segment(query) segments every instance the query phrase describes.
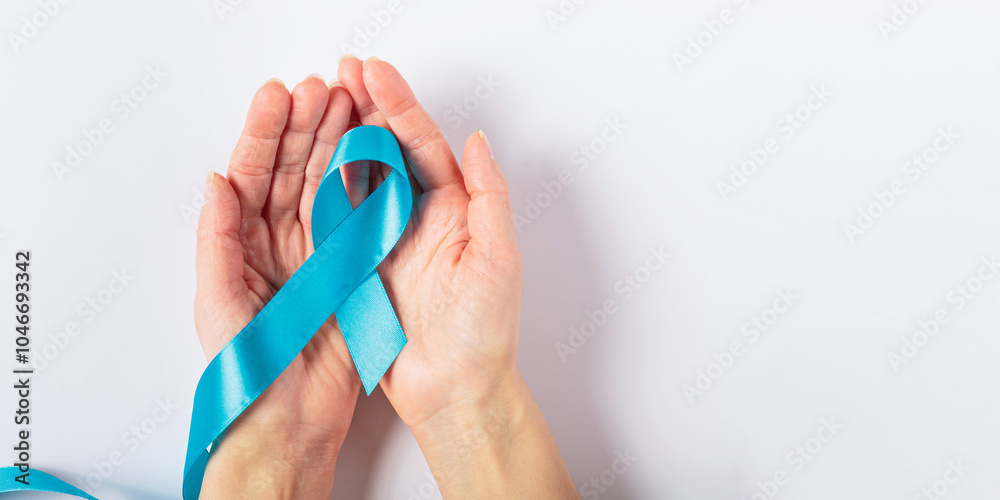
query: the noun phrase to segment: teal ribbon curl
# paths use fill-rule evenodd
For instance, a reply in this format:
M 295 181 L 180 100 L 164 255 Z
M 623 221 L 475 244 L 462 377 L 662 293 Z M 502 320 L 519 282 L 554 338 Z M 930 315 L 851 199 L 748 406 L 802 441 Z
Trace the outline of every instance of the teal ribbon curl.
M 30 484 L 26 485 L 14 479 L 22 473 L 18 467 L 2 467 L 0 471 L 0 493 L 33 491 L 38 492 L 52 492 L 75 496 L 89 500 L 97 500 L 96 498 L 56 477 L 36 469 L 29 470 L 29 478 Z
M 265 306 L 211 361 L 200 379 L 195 393 L 183 481 L 183 499 L 194 500 L 199 496 L 210 447 L 219 441 L 228 427 L 284 370 L 307 344 L 331 313 L 335 314 L 366 393 L 370 394 L 406 343 L 406 339 L 376 270 L 398 241 L 409 219 L 412 207 L 412 193 L 400 147 L 392 133 L 380 127 L 362 126 L 348 131 L 341 139 L 317 191 L 312 212 L 312 233 L 315 251 Z M 356 209 L 352 209 L 339 169 L 346 164 L 362 160 L 377 161 L 392 167 L 390 174 Z

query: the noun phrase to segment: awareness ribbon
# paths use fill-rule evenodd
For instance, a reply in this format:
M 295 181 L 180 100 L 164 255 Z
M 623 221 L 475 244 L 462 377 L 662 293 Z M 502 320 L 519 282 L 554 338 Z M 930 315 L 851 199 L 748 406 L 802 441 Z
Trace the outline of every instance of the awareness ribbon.
M 210 446 L 217 442 L 231 423 L 277 378 L 307 344 L 328 317 L 334 312 L 366 392 L 370 394 L 406 343 L 406 339 L 376 270 L 377 265 L 388 255 L 400 237 L 409 219 L 412 207 L 412 194 L 401 151 L 392 133 L 380 127 L 361 126 L 348 131 L 341 139 L 317 191 L 312 212 L 312 233 L 315 251 L 265 306 L 211 361 L 199 381 L 195 394 L 183 482 L 183 499 L 193 500 L 199 497 Z M 391 174 L 356 209 L 352 209 L 339 169 L 343 165 L 362 160 L 377 161 L 392 167 Z M 2 467 L 0 471 L 0 493 L 18 491 L 41 491 L 61 493 L 96 500 L 93 496 L 53 476 L 37 470 L 32 471 L 30 487 L 15 480 L 19 472 L 18 467 Z
M 227 428 L 284 370 L 307 344 L 328 317 L 334 312 L 367 394 L 371 393 L 407 341 L 375 268 L 390 252 L 400 237 L 409 219 L 412 207 L 412 193 L 399 145 L 391 132 L 376 126 L 361 126 L 348 131 L 341 139 L 317 191 L 312 212 L 312 232 L 315 251 L 265 306 L 211 361 L 200 379 L 195 393 L 183 483 L 184 500 L 198 499 L 211 445 L 219 440 Z M 391 167 L 391 174 L 353 211 L 339 171 L 342 165 L 363 160 L 378 161 Z

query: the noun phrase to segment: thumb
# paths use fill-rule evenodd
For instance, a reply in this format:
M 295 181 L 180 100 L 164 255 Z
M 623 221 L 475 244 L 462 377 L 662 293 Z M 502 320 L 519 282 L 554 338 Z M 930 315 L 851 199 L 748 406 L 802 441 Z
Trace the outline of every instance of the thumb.
M 243 278 L 243 254 L 239 236 L 241 215 L 238 197 L 226 178 L 212 171 L 207 177 L 205 189 L 205 204 L 202 208 L 198 221 L 196 259 L 197 288 L 195 306 L 195 318 L 203 346 L 208 350 L 222 348 L 215 344 L 229 339 L 203 338 L 208 331 L 217 331 L 221 314 L 228 305 L 244 301 L 247 286 Z
M 469 249 L 478 255 L 491 261 L 517 259 L 516 231 L 507 182 L 494 157 L 492 149 L 484 133 L 481 131 L 474 134 L 468 139 L 463 153 L 462 168 L 466 189 L 470 197 L 467 214 L 467 223 L 470 236 Z

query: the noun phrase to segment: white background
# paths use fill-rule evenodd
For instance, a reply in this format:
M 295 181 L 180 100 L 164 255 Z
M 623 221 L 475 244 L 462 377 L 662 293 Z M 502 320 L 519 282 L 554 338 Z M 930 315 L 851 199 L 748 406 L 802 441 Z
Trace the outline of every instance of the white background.
M 211 1 L 73 1 L 61 7 L 26 43 L 11 42 L 32 18 L 44 20 L 36 0 L 6 2 L 0 17 L 0 289 L 13 290 L 14 252 L 32 250 L 34 349 L 54 356 L 33 380 L 32 465 L 79 484 L 116 450 L 125 462 L 89 489 L 101 498 L 178 499 L 194 387 L 206 362 L 196 341 L 192 313 L 197 196 L 210 169 L 223 172 L 254 90 L 271 76 L 292 84 L 317 71 L 331 79 L 347 42 L 361 55 L 391 60 L 459 149 L 470 133 L 486 129 L 511 186 L 517 213 L 538 216 L 520 231 L 526 286 L 519 362 L 578 485 L 604 480 L 599 498 L 749 499 L 778 472 L 790 479 L 778 488 L 776 499 L 909 499 L 944 479 L 950 463 L 971 467 L 953 484 L 940 482 L 950 499 L 993 499 L 1000 488 L 998 413 L 1000 280 L 987 281 L 963 308 L 952 293 L 958 285 L 975 287 L 981 259 L 1000 254 L 997 146 L 1000 110 L 999 3 L 931 0 L 883 37 L 899 0 L 564 1 L 565 20 L 553 21 L 559 2 L 402 1 L 384 28 L 372 23 L 389 0 L 313 3 L 248 1 L 220 14 Z M 362 399 L 338 467 L 335 497 L 407 499 L 439 496 L 410 434 L 380 394 Z M 619 309 L 564 361 L 557 352 L 588 312 L 613 299 Z M 107 117 L 115 127 L 82 163 L 59 179 L 52 167 Z M 893 369 L 889 356 L 942 308 L 951 320 L 909 360 Z M 772 137 L 780 147 L 725 201 L 717 189 L 748 156 Z M 843 228 L 900 179 L 905 189 L 862 234 L 850 239 Z M 750 320 L 767 312 L 780 289 L 799 297 L 755 343 L 740 332 Z M 917 181 L 903 171 L 948 126 L 959 136 Z M 615 287 L 627 273 L 642 276 L 650 246 L 663 247 L 672 255 L 628 300 Z M 117 269 L 135 278 L 89 323 L 78 307 L 105 288 Z M 178 406 L 134 451 L 120 439 L 165 400 Z M 114 102 L 141 83 L 148 66 L 169 75 L 123 119 Z M 7 381 L 0 390 L 1 444 L 9 451 L 14 397 Z M 731 21 L 689 64 L 677 64 L 721 16 Z M 744 352 L 725 371 L 711 366 L 715 357 L 739 340 Z M 690 402 L 682 388 L 709 371 L 718 379 Z M 544 186 L 569 168 L 574 182 L 547 200 Z M 818 450 L 814 439 L 826 418 L 843 427 Z M 816 86 L 834 94 L 816 110 L 800 109 Z M 13 334 L 3 334 L 0 370 L 13 366 Z M 788 138 L 780 124 L 788 112 L 809 118 Z M 627 126 L 610 144 L 599 141 L 608 119 Z M 636 461 L 621 473 L 606 473 L 620 451 Z M 811 459 L 799 469 L 787 454 L 812 445 Z M 60 345 L 58 332 L 76 322 L 81 332 Z M 602 151 L 580 172 L 580 148 Z M 459 121 L 448 113 L 456 104 L 476 109 Z M 481 78 L 500 83 L 474 99 Z M 526 212 L 527 198 L 547 205 L 538 213 Z

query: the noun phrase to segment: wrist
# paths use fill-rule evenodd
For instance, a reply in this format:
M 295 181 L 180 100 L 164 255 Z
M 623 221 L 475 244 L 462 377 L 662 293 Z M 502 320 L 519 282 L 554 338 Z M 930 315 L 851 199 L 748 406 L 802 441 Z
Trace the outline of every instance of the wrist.
M 543 416 L 518 370 L 514 364 L 512 369 L 472 392 L 457 386 L 450 404 L 410 427 L 425 457 L 444 498 L 580 498 Z
M 259 426 L 254 423 L 237 421 L 213 450 L 207 466 L 201 494 L 202 499 L 225 498 L 328 498 L 332 489 L 336 460 L 345 436 L 333 436 L 328 432 L 317 429 L 290 428 L 277 426 Z
M 475 480 L 488 491 L 502 491 L 501 484 L 493 484 L 494 480 L 500 482 L 505 481 L 512 461 L 517 460 L 514 443 L 530 428 L 534 400 L 515 365 L 500 377 L 476 389 L 458 389 L 450 404 L 410 427 L 442 492 L 450 489 L 468 491 L 466 482 Z M 470 467 L 479 469 L 470 476 Z
M 490 424 L 494 431 L 507 429 L 523 415 L 523 400 L 531 397 L 517 366 L 513 365 L 500 371 L 484 380 L 475 380 L 467 378 L 461 383 L 451 385 L 446 401 L 438 408 L 418 420 L 404 421 L 416 436 L 425 436 L 429 439 L 454 436 L 456 432 L 472 431 Z

